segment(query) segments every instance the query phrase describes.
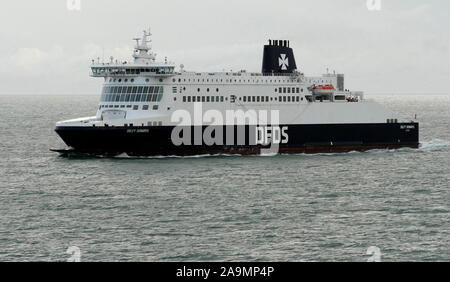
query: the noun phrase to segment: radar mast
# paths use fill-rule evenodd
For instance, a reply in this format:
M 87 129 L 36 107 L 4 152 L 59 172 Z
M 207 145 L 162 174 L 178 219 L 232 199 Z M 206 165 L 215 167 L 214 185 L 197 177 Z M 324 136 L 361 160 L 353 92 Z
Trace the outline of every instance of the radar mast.
M 149 27 L 148 31 L 144 30 L 142 38 L 133 38 L 135 39 L 132 39 L 136 41 L 136 45 L 134 51 L 133 56 L 135 60 L 135 63 L 147 63 L 154 62 L 156 58 L 156 54 L 152 52 L 152 50 L 151 45 L 147 44 L 153 42 L 150 38 L 152 34 L 151 33 L 150 29 Z

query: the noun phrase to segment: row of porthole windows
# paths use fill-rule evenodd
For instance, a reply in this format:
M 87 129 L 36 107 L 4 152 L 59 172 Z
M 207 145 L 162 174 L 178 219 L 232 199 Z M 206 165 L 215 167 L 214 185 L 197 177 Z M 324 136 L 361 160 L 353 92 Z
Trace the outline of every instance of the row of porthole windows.
M 200 92 L 202 90 L 199 88 L 197 88 L 197 92 Z M 210 92 L 210 88 L 207 88 L 206 91 L 209 92 Z M 219 92 L 219 88 L 216 88 L 216 92 Z
M 295 87 L 278 87 L 280 88 L 275 88 L 275 92 L 282 93 L 297 93 L 297 94 L 304 91 L 303 88 Z
M 251 83 L 249 82 L 256 83 L 260 83 L 258 82 L 265 83 L 281 83 L 292 82 L 290 83 L 300 82 L 300 80 L 299 79 L 295 80 L 262 80 L 256 79 L 258 80 L 251 79 L 253 80 L 247 79 L 226 79 L 225 82 L 228 83 L 234 83 L 232 82 L 238 83 L 236 82 L 243 83 Z M 192 79 L 192 82 L 219 82 L 223 83 L 225 81 L 222 79 Z M 191 82 L 191 79 L 178 79 L 178 80 L 174 78 L 172 81 L 175 83 L 178 82 L 178 83 L 187 82 Z
M 99 109 L 108 108 L 132 108 L 133 110 L 137 110 L 139 109 L 139 105 L 101 105 L 100 104 Z M 142 110 L 150 110 L 149 105 L 142 105 Z M 153 105 L 152 109 L 154 110 L 158 110 L 159 105 Z
M 247 79 L 248 80 L 242 79 L 226 79 L 225 82 L 228 83 L 234 83 L 232 82 L 239 83 L 251 83 L 249 82 L 256 83 L 262 82 L 269 83 L 281 83 L 292 82 L 290 83 L 300 82 L 300 80 L 257 80 L 251 79 L 253 80 Z M 125 83 L 129 81 L 134 83 L 135 79 L 133 78 L 129 79 L 127 78 L 121 79 L 123 78 L 111 78 L 110 77 L 109 82 L 125 82 Z M 222 82 L 223 84 L 224 80 L 222 79 L 210 79 L 205 79 L 200 79 L 192 79 L 192 82 Z M 183 79 L 183 81 L 184 82 L 191 82 L 191 79 Z M 182 80 L 178 78 L 178 83 L 182 83 Z M 144 81 L 149 82 L 151 81 L 148 78 Z M 174 84 L 177 80 L 173 79 Z M 164 80 L 160 79 L 159 81 L 161 82 Z
M 111 78 L 110 77 L 109 82 L 117 82 L 121 83 L 122 82 L 127 83 L 129 81 L 133 83 L 136 80 L 133 78 L 129 80 L 127 78 L 121 79 L 123 78 L 115 79 Z M 151 82 L 149 81 L 151 80 L 147 78 L 145 81 L 147 83 Z M 163 82 L 163 79 L 159 79 L 160 82 Z
M 223 96 L 183 96 L 183 102 L 221 102 L 228 101 L 228 98 Z
M 296 93 L 298 94 L 304 92 L 304 90 L 303 88 L 295 87 L 278 87 L 280 88 L 275 88 L 275 92 L 282 93 L 288 93 L 286 94 L 294 93 L 292 94 Z M 201 88 L 197 88 L 197 92 L 201 92 Z M 206 92 L 210 92 L 210 88 L 206 88 Z M 174 91 L 172 92 L 176 93 L 176 87 L 173 87 Z M 218 92 L 219 92 L 219 88 L 216 88 L 215 91 Z M 185 91 L 186 89 L 186 87 L 181 88 Z
M 122 82 L 122 79 L 114 79 L 110 78 L 109 81 L 110 82 Z M 123 83 L 124 81 L 125 83 L 129 81 L 128 79 L 123 79 Z M 134 79 L 130 79 L 130 82 L 134 82 Z M 149 82 L 148 78 L 146 81 L 147 82 Z
M 248 102 L 269 102 L 270 99 L 270 101 L 287 102 L 300 102 L 300 100 L 303 101 L 303 97 L 297 96 L 282 96 L 278 97 L 260 96 L 242 96 L 244 97 L 239 97 L 239 101 Z
M 245 96 L 237 98 L 239 101 L 248 102 L 267 102 L 271 101 L 286 102 L 299 102 L 304 100 L 304 98 L 299 96 L 281 96 L 277 98 L 278 97 L 260 96 Z M 228 98 L 223 96 L 183 96 L 183 102 L 223 102 L 228 100 Z

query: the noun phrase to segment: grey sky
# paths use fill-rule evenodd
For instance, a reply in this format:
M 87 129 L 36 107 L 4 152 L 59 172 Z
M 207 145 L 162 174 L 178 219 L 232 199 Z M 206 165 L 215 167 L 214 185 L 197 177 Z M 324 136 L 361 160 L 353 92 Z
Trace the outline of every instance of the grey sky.
M 237 70 L 260 71 L 261 66 L 262 48 L 269 38 L 290 40 L 295 53 L 298 67 L 307 75 L 320 75 L 328 68 L 346 74 L 347 88 L 374 93 L 450 93 L 450 2 L 442 0 L 419 1 L 415 0 L 382 0 L 382 11 L 374 12 L 367 9 L 366 0 L 276 0 L 226 0 L 81 0 L 81 11 L 68 11 L 65 0 L 10 0 L 2 2 L 0 13 L 0 94 L 99 94 L 102 80 L 88 77 L 90 59 L 104 56 L 107 61 L 110 55 L 125 60 L 130 60 L 133 43 L 132 38 L 141 34 L 144 28 L 151 27 L 153 35 L 153 47 L 161 61 L 166 56 L 178 65 L 184 63 L 186 70 L 205 71 Z

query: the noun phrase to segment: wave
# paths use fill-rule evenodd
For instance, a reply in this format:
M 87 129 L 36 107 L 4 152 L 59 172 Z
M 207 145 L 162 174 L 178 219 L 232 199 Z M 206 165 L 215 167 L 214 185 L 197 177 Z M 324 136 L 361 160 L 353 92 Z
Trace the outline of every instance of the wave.
M 398 152 L 424 152 L 440 150 L 445 149 L 450 149 L 450 141 L 439 139 L 434 139 L 429 141 L 422 141 L 418 149 L 412 148 L 386 149 L 376 149 L 360 152 L 362 151 L 353 151 L 341 153 L 321 153 L 311 154 L 307 153 L 291 154 L 282 154 L 274 153 L 270 152 L 258 155 L 244 155 L 247 157 L 266 157 L 289 156 L 305 156 L 309 157 L 322 156 L 338 156 L 356 154 L 378 154 Z M 209 158 L 232 157 L 240 157 L 245 156 L 240 154 L 208 154 L 194 155 L 182 156 L 172 155 L 150 156 L 130 156 L 125 153 L 119 155 L 112 158 L 119 159 L 190 159 Z
M 195 158 L 193 159 L 202 158 L 208 158 L 227 157 L 240 157 L 244 155 L 238 154 L 211 154 L 191 155 L 184 156 L 172 155 L 148 156 L 130 156 L 126 153 L 122 153 L 122 154 L 112 157 L 115 159 L 171 159 L 175 158 L 180 159 L 190 159 Z
M 435 140 L 421 142 L 420 148 L 418 149 L 423 150 L 432 150 L 441 149 L 450 148 L 450 141 L 448 141 L 440 139 L 433 139 Z
M 419 148 L 407 148 L 409 147 L 394 149 L 376 149 L 364 151 L 353 151 L 342 153 L 329 153 L 307 154 L 298 154 L 296 155 L 311 156 L 335 156 L 339 155 L 360 154 L 378 154 L 398 152 L 418 152 L 416 151 L 423 152 L 441 150 L 446 149 L 450 149 L 450 141 L 439 139 L 434 139 L 430 141 L 424 141 L 420 142 Z
M 434 139 L 430 141 L 421 141 L 419 147 L 420 148 L 409 148 L 407 147 L 395 149 L 376 149 L 364 151 L 353 151 L 342 153 L 329 153 L 307 154 L 298 154 L 305 156 L 305 155 L 310 156 L 335 156 L 339 155 L 360 154 L 381 154 L 385 153 L 406 152 L 423 152 L 436 151 L 441 150 L 450 149 L 450 141 L 439 139 Z

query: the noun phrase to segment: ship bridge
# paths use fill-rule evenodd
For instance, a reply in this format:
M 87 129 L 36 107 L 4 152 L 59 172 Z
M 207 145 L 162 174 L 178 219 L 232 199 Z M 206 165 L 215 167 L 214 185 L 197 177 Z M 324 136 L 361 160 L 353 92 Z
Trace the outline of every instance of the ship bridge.
M 146 31 L 144 29 L 142 38 L 133 38 L 136 42 L 133 53 L 134 62 L 126 62 L 128 61 L 119 62 L 112 57 L 110 57 L 110 63 L 100 63 L 99 57 L 96 62 L 92 59 L 91 73 L 90 75 L 94 77 L 114 77 L 118 76 L 122 77 L 131 76 L 170 76 L 174 75 L 175 65 L 174 63 L 168 62 L 166 57 L 165 62 L 156 62 L 156 55 L 149 44 L 151 42 L 150 38 L 151 34 L 150 30 Z
M 131 76 L 138 76 L 136 75 L 145 76 L 168 76 L 175 75 L 174 70 L 175 66 L 171 64 L 150 64 L 146 65 L 134 64 L 125 64 L 127 63 L 119 64 L 109 64 L 102 63 L 98 64 L 93 64 L 91 67 L 91 77 L 113 77 L 118 76 L 122 77 Z

